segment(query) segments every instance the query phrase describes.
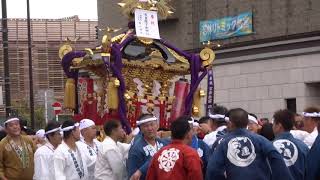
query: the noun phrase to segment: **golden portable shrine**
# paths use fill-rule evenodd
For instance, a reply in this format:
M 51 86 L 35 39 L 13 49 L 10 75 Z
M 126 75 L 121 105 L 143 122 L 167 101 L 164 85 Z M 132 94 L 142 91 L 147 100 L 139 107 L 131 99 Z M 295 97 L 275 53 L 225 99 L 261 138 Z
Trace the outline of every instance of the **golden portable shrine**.
M 149 11 L 156 11 L 161 18 L 165 18 L 171 14 L 172 10 L 169 6 L 167 0 L 149 0 L 145 3 L 138 0 L 125 0 L 119 4 L 124 12 L 129 17 L 128 30 L 120 34 L 120 29 L 116 29 L 108 27 L 99 31 L 104 32 L 101 45 L 94 48 L 87 48 L 81 51 L 74 51 L 69 40 L 61 46 L 59 53 L 67 80 L 65 88 L 64 109 L 74 112 L 74 119 L 79 120 L 83 118 L 90 118 L 100 125 L 109 119 L 119 119 L 127 131 L 130 132 L 131 128 L 136 126 L 136 120 L 143 113 L 152 113 L 160 119 L 160 127 L 167 128 L 172 120 L 182 115 L 187 115 L 200 116 L 201 107 L 200 98 L 206 96 L 205 91 L 199 88 L 199 84 L 204 77 L 211 72 L 212 77 L 208 79 L 213 82 L 212 69 L 212 63 L 214 59 L 214 52 L 207 46 L 198 54 L 194 54 L 186 52 L 175 47 L 163 39 L 156 39 L 141 37 L 136 34 L 136 22 L 134 22 L 134 13 L 136 9 L 141 9 Z M 207 106 L 208 107 L 213 104 L 213 88 L 209 88 Z M 190 80 L 186 80 L 185 76 L 188 76 Z M 148 14 L 144 16 L 147 18 Z

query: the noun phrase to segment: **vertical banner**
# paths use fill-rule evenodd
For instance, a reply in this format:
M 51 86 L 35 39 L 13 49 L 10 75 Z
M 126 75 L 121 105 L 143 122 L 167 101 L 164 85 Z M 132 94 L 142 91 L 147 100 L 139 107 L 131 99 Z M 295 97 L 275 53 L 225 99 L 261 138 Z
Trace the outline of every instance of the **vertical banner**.
M 155 11 L 151 11 L 139 9 L 136 9 L 135 12 L 135 26 L 136 34 L 138 37 L 142 37 L 154 39 L 160 39 L 159 29 L 158 25 L 158 21 L 157 12 Z
M 213 107 L 214 103 L 214 81 L 213 70 L 211 67 L 208 71 L 207 88 L 207 94 L 206 111 L 206 115 L 208 115 L 208 114 Z

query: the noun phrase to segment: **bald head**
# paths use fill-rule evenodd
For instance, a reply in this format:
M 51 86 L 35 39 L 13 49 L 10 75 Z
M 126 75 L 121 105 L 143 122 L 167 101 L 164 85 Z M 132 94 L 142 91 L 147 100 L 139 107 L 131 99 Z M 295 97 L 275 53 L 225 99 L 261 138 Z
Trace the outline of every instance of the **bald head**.
M 244 110 L 240 108 L 234 108 L 236 109 L 231 109 L 227 114 L 227 115 L 229 118 L 231 122 L 234 126 L 236 128 L 246 128 L 248 124 L 248 113 Z

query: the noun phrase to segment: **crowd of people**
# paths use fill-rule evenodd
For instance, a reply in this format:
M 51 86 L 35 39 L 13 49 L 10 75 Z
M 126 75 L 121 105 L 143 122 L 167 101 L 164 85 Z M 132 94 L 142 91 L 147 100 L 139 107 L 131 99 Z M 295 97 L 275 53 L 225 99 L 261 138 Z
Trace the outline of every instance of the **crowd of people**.
M 125 180 L 164 180 L 168 179 L 211 180 L 220 180 L 224 179 L 237 180 L 247 179 L 252 180 L 315 180 L 320 179 L 320 137 L 317 133 L 320 129 L 320 110 L 316 107 L 307 107 L 302 114 L 295 114 L 286 109 L 276 111 L 271 122 L 265 118 L 260 119 L 255 115 L 240 108 L 230 109 L 216 105 L 207 116 L 197 120 L 189 116 L 182 116 L 171 122 L 170 129 L 166 130 L 159 130 L 158 120 L 153 114 L 142 114 L 137 121 L 137 127 L 130 135 L 126 135 L 119 120 L 109 120 L 104 124 L 103 129 L 105 136 L 101 141 L 97 141 L 97 128 L 93 120 L 83 119 L 79 123 L 71 120 L 66 120 L 61 124 L 55 121 L 48 122 L 45 128 L 36 132 L 34 136 L 27 136 L 26 127 L 19 118 L 10 118 L 5 121 L 3 127 L 5 134 L 1 133 L 0 152 L 0 179 L 5 180 Z

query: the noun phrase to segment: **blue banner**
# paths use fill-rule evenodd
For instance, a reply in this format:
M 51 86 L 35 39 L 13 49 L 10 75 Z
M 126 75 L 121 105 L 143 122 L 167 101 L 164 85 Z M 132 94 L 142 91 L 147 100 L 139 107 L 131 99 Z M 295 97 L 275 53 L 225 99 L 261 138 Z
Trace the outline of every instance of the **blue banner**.
M 251 34 L 253 32 L 252 17 L 252 12 L 245 12 L 247 13 L 242 13 L 237 16 L 231 17 L 225 17 L 220 19 L 216 19 L 204 21 L 200 21 L 200 42 L 202 42 L 220 39 L 225 39 L 227 38 L 239 36 Z

